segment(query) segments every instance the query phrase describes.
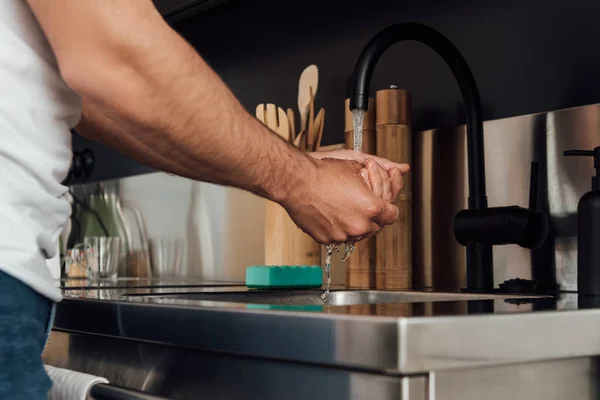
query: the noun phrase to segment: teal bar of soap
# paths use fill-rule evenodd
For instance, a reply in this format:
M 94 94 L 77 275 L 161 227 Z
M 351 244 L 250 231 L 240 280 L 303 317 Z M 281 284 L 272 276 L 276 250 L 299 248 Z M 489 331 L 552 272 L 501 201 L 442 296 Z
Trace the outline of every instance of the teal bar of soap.
M 319 266 L 253 266 L 246 269 L 246 286 L 250 288 L 276 289 L 285 288 L 313 288 L 322 286 L 322 268 Z

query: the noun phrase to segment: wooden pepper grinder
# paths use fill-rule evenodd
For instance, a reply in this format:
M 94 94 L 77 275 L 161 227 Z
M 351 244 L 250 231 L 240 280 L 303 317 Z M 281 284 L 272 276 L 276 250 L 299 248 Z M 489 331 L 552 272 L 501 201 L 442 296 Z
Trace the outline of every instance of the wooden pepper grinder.
M 385 227 L 376 237 L 376 289 L 405 290 L 412 288 L 412 192 L 410 174 L 404 176 L 403 187 L 394 203 L 399 208 L 399 218 L 394 224 Z M 390 89 L 381 90 L 376 92 L 376 155 L 400 163 L 411 163 L 410 97 L 410 92 L 391 85 Z
M 376 287 L 375 274 L 375 236 L 356 243 L 354 252 L 350 258 L 346 261 L 346 287 L 356 289 L 373 289 Z M 368 109 L 364 117 L 363 126 L 363 143 L 362 152 L 375 155 L 376 151 L 375 139 L 376 135 L 375 126 L 375 102 L 373 98 L 369 98 Z M 349 99 L 345 100 L 345 140 L 346 148 L 353 149 L 354 137 L 353 118 L 352 113 L 349 109 Z

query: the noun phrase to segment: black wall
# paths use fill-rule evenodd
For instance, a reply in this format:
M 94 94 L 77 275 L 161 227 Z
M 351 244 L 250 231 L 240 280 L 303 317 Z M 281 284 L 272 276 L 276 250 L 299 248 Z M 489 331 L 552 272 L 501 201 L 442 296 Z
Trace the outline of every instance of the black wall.
M 480 90 L 486 120 L 525 114 L 600 102 L 600 0 L 547 1 L 485 0 L 438 0 L 393 1 L 375 0 L 358 2 L 340 1 L 232 0 L 225 5 L 177 24 L 175 28 L 191 42 L 224 79 L 252 114 L 256 104 L 269 102 L 296 109 L 297 81 L 302 69 L 313 63 L 318 65 L 321 74 L 315 106 L 327 109 L 324 144 L 343 142 L 343 99 L 348 96 L 350 75 L 360 51 L 372 35 L 389 24 L 406 21 L 425 23 L 440 31 L 455 43 L 471 66 Z M 413 127 L 420 129 L 463 123 L 459 89 L 446 66 L 432 51 L 416 43 L 408 42 L 395 45 L 381 59 L 371 86 L 373 92 L 394 83 L 413 92 Z M 98 179 L 142 173 L 149 170 L 96 145 L 97 165 L 93 178 Z M 75 137 L 74 146 L 79 149 L 89 143 L 83 139 Z

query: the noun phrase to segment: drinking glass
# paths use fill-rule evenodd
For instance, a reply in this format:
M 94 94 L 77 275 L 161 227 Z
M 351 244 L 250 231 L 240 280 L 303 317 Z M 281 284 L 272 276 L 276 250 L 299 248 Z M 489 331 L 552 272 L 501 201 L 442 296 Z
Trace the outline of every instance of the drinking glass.
M 88 246 L 91 250 L 88 254 L 87 267 L 88 279 L 116 279 L 119 265 L 121 240 L 119 237 L 100 237 L 94 236 L 84 238 L 84 244 Z
M 84 243 L 77 243 L 72 248 L 67 250 L 65 254 L 64 265 L 64 277 L 70 279 L 85 279 L 89 277 L 88 268 L 88 260 L 93 259 L 93 251 L 90 246 Z
M 164 237 L 150 239 L 150 247 L 152 271 L 152 275 L 158 277 L 178 277 L 181 273 L 181 267 L 183 247 L 182 240 L 178 238 Z

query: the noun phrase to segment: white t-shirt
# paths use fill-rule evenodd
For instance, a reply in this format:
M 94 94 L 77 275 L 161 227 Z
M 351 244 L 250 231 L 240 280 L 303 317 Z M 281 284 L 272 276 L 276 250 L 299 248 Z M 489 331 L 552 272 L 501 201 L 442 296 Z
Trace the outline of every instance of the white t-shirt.
M 57 240 L 71 212 L 70 205 L 65 195 L 67 188 L 61 184 L 68 173 L 72 157 L 71 138 L 70 130 L 77 124 L 81 115 L 81 100 L 65 83 L 59 73 L 56 59 L 40 27 L 25 0 L 0 0 L 0 270 L 20 280 L 41 294 L 55 301 L 61 300 L 61 293 L 52 279 L 45 260 L 54 256 L 57 248 Z

